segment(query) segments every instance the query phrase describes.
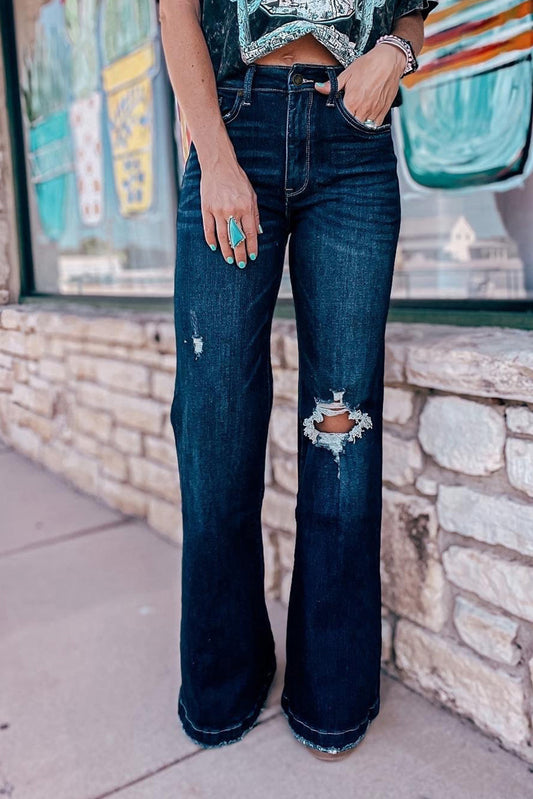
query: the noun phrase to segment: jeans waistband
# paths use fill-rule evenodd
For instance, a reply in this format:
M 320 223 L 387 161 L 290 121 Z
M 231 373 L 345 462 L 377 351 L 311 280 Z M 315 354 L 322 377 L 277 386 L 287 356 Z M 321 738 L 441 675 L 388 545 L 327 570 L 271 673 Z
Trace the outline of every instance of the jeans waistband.
M 337 93 L 337 75 L 346 68 L 341 65 L 326 65 L 300 62 L 296 62 L 290 65 L 249 64 L 241 74 L 228 78 L 217 84 L 218 88 L 243 88 L 244 102 L 248 103 L 252 89 L 268 90 L 289 93 L 309 90 L 316 81 L 331 81 L 331 88 L 330 97 Z

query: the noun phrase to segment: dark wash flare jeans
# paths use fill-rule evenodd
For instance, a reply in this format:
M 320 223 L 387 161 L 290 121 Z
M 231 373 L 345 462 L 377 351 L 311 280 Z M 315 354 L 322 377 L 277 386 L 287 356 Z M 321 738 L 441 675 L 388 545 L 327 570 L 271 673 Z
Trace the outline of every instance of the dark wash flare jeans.
M 382 501 L 382 429 L 384 340 L 400 221 L 400 198 L 389 111 L 382 126 L 370 132 L 346 108 L 336 78 L 342 67 L 298 63 L 288 66 L 249 64 L 244 75 L 217 85 L 221 112 L 238 159 L 257 195 L 261 226 L 257 259 L 240 268 L 225 261 L 219 248 L 212 252 L 204 238 L 200 199 L 200 167 L 193 143 L 185 167 L 178 209 L 175 282 L 176 382 L 170 415 L 177 448 L 183 515 L 182 608 L 180 635 L 181 679 L 177 711 L 186 734 L 203 748 L 239 741 L 257 722 L 277 670 L 274 642 L 265 602 L 261 510 L 264 493 L 265 457 L 273 393 L 270 341 L 273 312 L 279 290 L 287 241 L 298 339 L 297 489 L 295 554 L 289 600 L 282 710 L 295 737 L 318 750 L 338 751 L 356 746 L 379 711 L 381 634 L 380 536 Z M 344 433 L 319 431 L 315 423 L 349 411 Z M 313 89 L 314 81 L 331 81 L 331 91 L 326 96 Z

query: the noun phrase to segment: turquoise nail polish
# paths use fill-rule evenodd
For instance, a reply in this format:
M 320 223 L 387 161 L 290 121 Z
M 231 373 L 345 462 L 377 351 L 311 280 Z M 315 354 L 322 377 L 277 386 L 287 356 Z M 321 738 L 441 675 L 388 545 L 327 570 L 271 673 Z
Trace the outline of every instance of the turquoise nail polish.
M 320 86 L 321 87 L 325 85 L 325 82 L 315 82 L 316 87 L 317 86 Z
M 256 253 L 250 253 L 249 256 L 252 261 L 256 259 Z
M 264 232 L 262 227 L 260 223 L 258 226 L 258 229 L 259 233 L 263 233 Z
M 241 269 L 245 267 L 245 265 L 246 265 L 244 261 L 240 261 L 238 265 Z
M 232 256 L 228 256 L 226 260 L 228 260 L 226 261 L 231 264 L 235 261 L 234 260 Z
M 208 245 L 210 246 L 211 250 L 216 250 L 216 246 L 217 245 L 213 244 Z

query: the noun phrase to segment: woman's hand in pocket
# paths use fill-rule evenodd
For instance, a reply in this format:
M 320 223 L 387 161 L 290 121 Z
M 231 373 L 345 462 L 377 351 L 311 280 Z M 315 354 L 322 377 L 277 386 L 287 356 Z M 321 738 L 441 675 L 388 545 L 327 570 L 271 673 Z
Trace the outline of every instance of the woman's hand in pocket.
M 397 46 L 383 43 L 376 46 L 363 55 L 357 58 L 344 70 L 337 75 L 338 89 L 344 89 L 344 103 L 349 112 L 362 122 L 372 118 L 378 126 L 382 124 L 387 113 L 391 107 L 399 87 L 399 82 L 406 63 L 406 56 Z M 315 84 L 317 91 L 328 94 L 330 90 L 330 81 L 320 85 Z

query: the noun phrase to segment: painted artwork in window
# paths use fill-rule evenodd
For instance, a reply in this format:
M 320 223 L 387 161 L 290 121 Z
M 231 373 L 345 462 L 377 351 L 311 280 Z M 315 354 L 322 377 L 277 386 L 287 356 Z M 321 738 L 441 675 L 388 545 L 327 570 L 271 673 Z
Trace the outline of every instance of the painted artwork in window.
M 172 295 L 173 283 L 177 175 L 172 175 L 175 160 L 170 108 L 170 87 L 164 68 L 154 0 L 49 0 L 36 9 L 34 0 L 23 0 L 15 8 L 29 179 L 36 283 L 37 291 L 76 294 Z

